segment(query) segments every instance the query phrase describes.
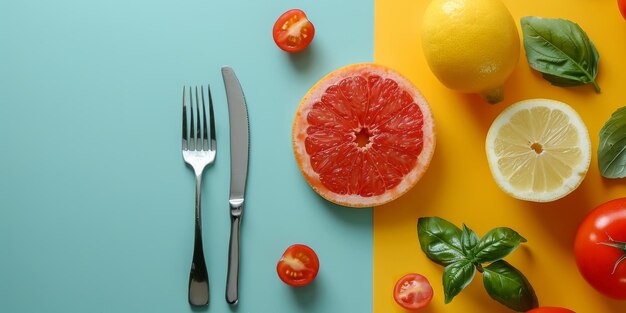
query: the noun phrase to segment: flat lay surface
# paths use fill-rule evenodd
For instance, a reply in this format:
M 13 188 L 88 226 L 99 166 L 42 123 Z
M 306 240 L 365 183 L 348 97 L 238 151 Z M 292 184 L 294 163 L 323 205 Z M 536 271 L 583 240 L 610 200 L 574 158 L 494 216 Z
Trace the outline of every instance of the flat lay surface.
M 489 56 L 496 46 L 505 53 L 503 73 L 513 68 L 502 89 L 487 93 L 471 89 L 480 81 L 461 77 L 455 67 L 441 66 L 439 75 L 476 94 L 465 94 L 449 89 L 435 75 L 429 64 L 445 57 L 436 38 L 423 45 L 423 25 L 428 0 L 320 1 L 141 1 L 0 1 L 0 276 L 0 312 L 22 313 L 41 312 L 262 312 L 283 313 L 304 312 L 389 313 L 424 306 L 423 313 L 501 313 L 514 312 L 490 298 L 487 290 L 498 289 L 486 277 L 511 264 L 523 274 L 534 288 L 539 305 L 568 308 L 578 313 L 620 313 L 626 311 L 626 302 L 608 298 L 591 287 L 579 272 L 574 247 L 578 227 L 592 209 L 607 201 L 626 196 L 626 181 L 602 177 L 605 172 L 621 173 L 598 158 L 601 128 L 614 111 L 626 105 L 626 22 L 616 1 L 503 0 L 519 32 L 519 45 L 493 39 L 492 46 L 457 47 L 462 41 L 445 42 L 457 51 Z M 308 159 L 312 150 L 324 151 L 331 140 L 318 134 L 317 147 L 303 139 L 314 131 L 295 122 L 321 126 L 333 119 L 351 135 L 350 120 L 338 120 L 336 111 L 317 108 L 316 115 L 299 116 L 298 106 L 305 95 L 325 95 L 353 114 L 352 102 L 343 100 L 331 88 L 311 89 L 331 72 L 355 63 L 373 63 L 363 68 L 392 68 L 392 77 L 418 100 L 421 112 L 393 111 L 398 118 L 387 131 L 403 149 L 415 148 L 412 142 L 427 141 L 424 154 L 410 176 L 421 176 L 413 188 L 395 200 L 372 208 L 366 206 L 383 202 L 405 191 L 392 190 L 370 203 L 369 193 L 382 193 L 379 181 L 407 179 L 389 163 L 387 169 L 355 181 L 327 169 L 325 179 L 336 183 L 326 197 L 360 208 L 345 207 L 326 200 L 312 189 L 323 186 Z M 584 156 L 571 162 L 586 175 L 579 186 L 558 194 L 560 199 L 546 203 L 518 200 L 504 192 L 493 178 L 485 145 L 492 123 L 512 104 L 539 97 L 567 103 L 579 116 L 589 133 L 591 160 L 587 170 Z M 181 155 L 182 86 L 210 86 L 214 106 L 217 149 L 215 161 L 205 169 L 202 184 L 202 236 L 210 289 L 209 306 L 199 308 L 188 305 L 189 276 L 194 246 L 194 176 Z M 582 86 L 568 88 L 553 86 L 528 64 L 521 23 L 525 16 L 568 19 L 583 28 L 599 54 L 596 80 Z M 249 120 L 249 163 L 241 228 L 239 303 L 234 307 L 225 300 L 230 229 L 229 205 L 231 162 L 229 113 L 221 67 L 233 68 L 244 92 Z M 495 256 L 464 290 L 452 297 L 443 290 L 444 259 L 435 260 L 422 251 L 429 238 L 418 237 L 418 218 L 422 234 L 435 224 L 463 228 L 464 247 L 495 230 L 505 233 L 519 247 L 502 261 Z M 377 144 L 375 134 L 360 124 L 359 152 Z M 390 107 L 399 103 L 372 80 L 366 95 L 377 94 Z M 355 199 L 341 196 L 342 188 L 354 187 L 366 197 Z M 588 144 L 582 131 L 570 136 L 583 150 Z M 279 25 L 301 26 L 301 39 Z M 293 126 L 302 140 L 294 157 Z M 357 83 L 342 89 L 363 97 Z M 333 164 L 348 160 L 367 161 L 334 155 Z M 427 29 L 440 30 L 435 14 Z M 318 104 L 313 96 L 304 110 L 308 112 Z M 605 270 L 617 256 L 606 254 Z M 388 148 L 386 160 L 400 159 Z M 584 249 L 592 249 L 598 244 L 582 242 Z M 349 135 L 336 141 L 351 144 Z M 537 153 L 548 146 L 533 147 Z
M 449 304 L 445 305 L 441 280 L 443 268 L 428 260 L 420 248 L 417 235 L 417 218 L 424 216 L 440 216 L 459 226 L 464 222 L 481 237 L 491 228 L 505 226 L 514 229 L 528 240 L 506 260 L 524 273 L 535 289 L 540 305 L 564 307 L 579 313 L 598 312 L 614 313 L 626 311 L 626 303 L 605 297 L 589 286 L 578 272 L 574 256 L 574 239 L 578 225 L 587 213 L 603 202 L 626 195 L 626 186 L 622 180 L 609 180 L 601 177 L 597 165 L 598 134 L 603 124 L 616 109 L 626 105 L 623 86 L 625 65 L 622 58 L 626 53 L 626 26 L 615 1 L 502 1 L 507 5 L 520 32 L 520 44 L 522 39 L 520 20 L 524 15 L 568 19 L 579 24 L 586 32 L 600 54 L 598 82 L 602 89 L 597 95 L 591 85 L 569 88 L 554 87 L 529 67 L 522 47 L 518 65 L 504 87 L 505 96 L 501 103 L 489 105 L 475 95 L 465 95 L 446 89 L 429 70 L 422 50 L 420 25 L 428 1 L 376 1 L 375 61 L 381 64 L 397 68 L 419 87 L 432 108 L 437 132 L 437 147 L 429 170 L 411 192 L 396 201 L 374 209 L 374 312 L 405 312 L 393 302 L 390 292 L 396 281 L 407 272 L 417 272 L 429 278 L 435 293 L 432 303 L 422 312 L 513 312 L 489 298 L 482 285 L 481 279 L 476 279 Z M 515 102 L 532 98 L 549 98 L 567 103 L 576 110 L 588 128 L 592 146 L 591 164 L 586 177 L 578 189 L 562 199 L 547 203 L 535 203 L 516 200 L 499 189 L 490 173 L 485 150 L 485 139 L 490 126 L 500 112 Z
M 0 6 L 0 69 L 0 143 L 3 147 L 0 163 L 0 312 L 193 312 L 186 299 L 194 236 L 194 177 L 181 156 L 182 86 L 210 84 L 215 106 L 218 153 L 212 166 L 205 170 L 203 185 L 203 239 L 211 291 L 207 312 L 371 312 L 372 209 L 347 210 L 320 199 L 300 176 L 291 147 L 291 126 L 298 101 L 319 78 L 344 64 L 373 61 L 373 5 L 356 1 L 304 3 L 280 3 L 241 1 L 61 1 L 1 1 Z M 235 69 L 246 97 L 250 121 L 250 156 L 245 209 L 241 231 L 240 303 L 231 309 L 225 300 L 229 229 L 229 176 L 230 170 L 228 112 L 221 70 L 225 64 Z M 290 55 L 277 48 L 272 38 L 273 23 L 287 8 L 303 5 L 322 34 L 300 55 Z M 285 285 L 276 274 L 276 265 L 285 249 L 298 242 L 314 248 L 320 259 L 320 270 L 313 284 L 297 289 Z M 351 23 L 343 23 L 349 13 Z

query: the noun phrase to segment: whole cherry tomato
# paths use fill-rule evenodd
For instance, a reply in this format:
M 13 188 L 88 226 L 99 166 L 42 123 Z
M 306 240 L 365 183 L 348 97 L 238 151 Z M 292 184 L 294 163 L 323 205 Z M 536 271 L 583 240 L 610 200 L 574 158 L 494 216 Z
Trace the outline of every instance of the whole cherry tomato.
M 555 307 L 539 307 L 526 312 L 527 313 L 576 313 L 573 311 L 568 309 Z
M 575 239 L 574 251 L 577 265 L 581 274 L 591 286 L 608 297 L 619 299 L 626 299 L 626 250 L 626 198 L 620 198 L 601 204 L 588 214 L 579 226 Z
M 306 285 L 312 282 L 316 276 L 319 270 L 319 260 L 316 253 L 308 246 L 301 244 L 294 244 L 287 248 L 280 259 L 277 264 L 277 272 L 280 279 L 285 283 L 291 286 L 297 287 Z
M 431 302 L 433 295 L 433 290 L 428 280 L 424 276 L 414 273 L 410 273 L 399 279 L 395 285 L 393 295 L 396 302 L 402 307 L 407 310 L 418 310 L 426 306 Z
M 313 39 L 315 33 L 315 29 L 312 23 L 308 19 L 306 15 L 302 10 L 296 9 L 291 9 L 280 16 L 275 23 L 273 29 L 273 39 L 279 48 L 287 52 L 299 52 L 308 46 Z
M 618 0 L 618 6 L 621 13 L 625 20 L 626 20 L 626 0 Z

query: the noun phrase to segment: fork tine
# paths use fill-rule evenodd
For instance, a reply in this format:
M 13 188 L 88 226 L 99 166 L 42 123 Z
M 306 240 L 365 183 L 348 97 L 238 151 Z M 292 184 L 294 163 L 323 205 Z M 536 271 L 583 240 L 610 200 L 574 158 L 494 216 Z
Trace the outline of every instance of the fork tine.
M 182 104 L 183 102 L 182 117 L 182 150 L 187 150 L 187 133 L 188 135 L 187 128 L 187 116 L 186 111 L 185 90 L 185 86 L 183 86 L 183 99 Z
M 202 150 L 209 150 L 210 148 L 208 144 L 208 133 L 206 116 L 207 114 L 205 104 L 205 99 L 204 94 L 203 85 L 201 85 L 201 95 L 202 103 L 203 123 L 203 136 L 202 134 L 203 143 Z
M 194 123 L 194 106 L 193 95 L 191 85 L 189 88 L 190 111 L 190 126 L 189 131 L 190 135 L 189 140 L 189 147 L 188 145 L 189 150 L 195 150 L 196 144 L 196 139 Z
M 210 143 L 209 150 L 214 151 L 216 151 L 216 138 L 215 125 L 214 118 L 213 103 L 211 94 L 210 85 L 208 85 L 209 110 L 210 133 Z
M 196 145 L 196 150 L 201 152 L 202 148 L 203 150 L 202 143 L 201 123 L 200 104 L 198 94 L 198 89 L 196 85 L 195 89 L 196 105 L 196 111 L 197 115 L 196 122 L 197 122 L 196 127 L 196 136 L 197 140 Z

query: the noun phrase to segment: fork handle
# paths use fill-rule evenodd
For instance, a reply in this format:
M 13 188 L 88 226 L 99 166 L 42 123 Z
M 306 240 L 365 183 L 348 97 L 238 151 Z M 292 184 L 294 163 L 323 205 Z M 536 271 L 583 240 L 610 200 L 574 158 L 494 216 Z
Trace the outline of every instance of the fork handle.
M 238 302 L 238 283 L 240 259 L 240 233 L 241 215 L 231 215 L 231 229 L 229 247 L 229 252 L 228 267 L 226 287 L 226 300 L 229 304 L 233 305 Z
M 203 250 L 202 236 L 201 221 L 201 217 L 200 213 L 201 209 L 201 174 L 196 176 L 196 190 L 195 223 L 194 249 L 193 254 L 192 264 L 190 272 L 188 296 L 189 303 L 194 306 L 203 306 L 208 305 L 209 299 L 209 286 L 208 275 Z

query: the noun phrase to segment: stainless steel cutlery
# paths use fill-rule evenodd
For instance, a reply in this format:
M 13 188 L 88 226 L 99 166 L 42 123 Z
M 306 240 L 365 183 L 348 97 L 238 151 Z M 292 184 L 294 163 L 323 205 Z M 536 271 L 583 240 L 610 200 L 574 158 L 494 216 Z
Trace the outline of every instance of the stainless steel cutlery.
M 231 227 L 229 247 L 228 272 L 226 287 L 226 301 L 231 304 L 236 304 L 238 300 L 238 286 L 240 251 L 240 230 L 241 220 L 243 213 L 248 164 L 249 150 L 249 132 L 248 117 L 246 103 L 241 86 L 232 68 L 228 67 L 223 67 L 222 72 L 227 98 L 229 115 L 230 133 L 230 153 L 231 161 L 230 184 L 230 193 L 229 200 Z
M 210 89 L 207 86 L 207 93 L 209 112 L 206 112 L 204 87 L 183 89 L 182 150 L 184 160 L 194 171 L 196 179 L 195 214 L 195 232 L 193 257 L 189 280 L 188 301 L 192 306 L 203 306 L 209 304 L 209 285 L 208 274 L 203 249 L 201 219 L 201 206 L 202 176 L 205 168 L 214 162 L 216 155 L 216 142 L 213 103 Z M 228 105 L 230 132 L 230 151 L 231 161 L 229 206 L 231 220 L 226 288 L 226 301 L 230 304 L 236 304 L 239 298 L 238 293 L 240 250 L 240 230 L 248 168 L 249 144 L 249 134 L 248 117 L 245 99 L 239 82 L 232 68 L 228 67 L 222 67 L 222 74 L 226 91 Z
M 185 88 L 183 88 L 182 146 L 183 159 L 193 169 L 196 180 L 195 207 L 195 229 L 193 258 L 190 273 L 189 281 L 188 300 L 191 305 L 198 306 L 207 305 L 209 301 L 209 283 L 202 242 L 201 217 L 201 204 L 202 176 L 205 168 L 214 162 L 216 155 L 216 145 L 215 126 L 211 93 L 208 86 L 209 116 L 209 122 L 207 126 L 207 114 L 203 87 L 200 88 L 200 98 L 198 94 L 198 88 L 193 89 L 189 87 L 188 99 L 185 94 Z M 189 105 L 189 114 L 187 114 L 187 101 Z M 200 110 L 200 100 L 202 105 Z

